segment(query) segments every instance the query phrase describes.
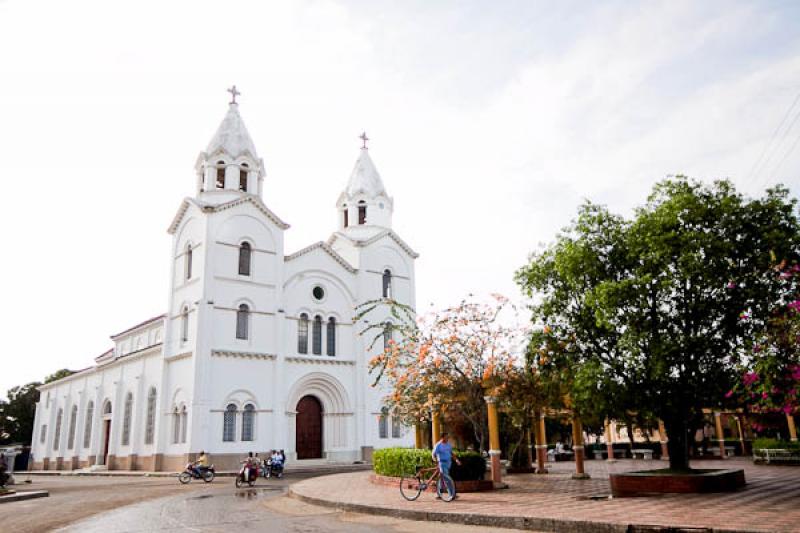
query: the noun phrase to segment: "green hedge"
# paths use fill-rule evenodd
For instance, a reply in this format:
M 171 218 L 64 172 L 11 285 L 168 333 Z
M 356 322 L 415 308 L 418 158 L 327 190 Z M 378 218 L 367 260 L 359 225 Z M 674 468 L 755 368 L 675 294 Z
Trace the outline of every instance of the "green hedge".
M 766 449 L 786 449 L 794 451 L 800 451 L 800 443 L 796 442 L 786 441 L 770 438 L 758 438 L 753 441 L 753 450 Z
M 434 465 L 430 450 L 422 449 L 398 448 L 386 448 L 373 451 L 373 468 L 376 474 L 387 476 L 398 477 L 405 475 L 413 474 L 417 465 L 423 468 L 430 468 Z M 476 451 L 453 451 L 462 464 L 453 463 L 450 472 L 454 480 L 459 481 L 483 479 L 486 469 L 486 460 Z

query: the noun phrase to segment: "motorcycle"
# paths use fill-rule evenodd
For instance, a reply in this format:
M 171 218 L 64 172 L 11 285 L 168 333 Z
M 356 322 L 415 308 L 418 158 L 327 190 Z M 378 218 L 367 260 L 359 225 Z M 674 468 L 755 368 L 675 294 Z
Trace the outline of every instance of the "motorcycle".
M 278 479 L 282 478 L 284 469 L 282 463 L 275 463 L 271 459 L 267 460 L 263 475 L 267 479 L 273 476 L 277 477 Z
M 247 484 L 252 488 L 255 484 L 259 474 L 259 467 L 244 462 L 235 479 L 235 484 L 236 488 L 240 488 L 243 484 Z
M 187 484 L 193 479 L 201 479 L 205 482 L 208 483 L 213 481 L 215 477 L 215 469 L 214 465 L 211 465 L 205 469 L 202 473 L 197 469 L 195 468 L 193 463 L 188 463 L 185 469 L 178 477 L 179 481 L 183 484 Z

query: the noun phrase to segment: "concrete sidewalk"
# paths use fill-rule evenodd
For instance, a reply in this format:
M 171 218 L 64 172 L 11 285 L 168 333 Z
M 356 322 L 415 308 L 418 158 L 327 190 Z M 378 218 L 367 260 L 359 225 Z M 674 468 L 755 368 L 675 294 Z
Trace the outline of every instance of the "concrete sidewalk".
M 165 472 L 120 470 L 102 471 L 68 470 L 33 470 L 31 471 L 19 471 L 14 474 L 19 478 L 23 478 L 28 475 L 41 476 L 87 476 L 110 477 L 175 477 L 181 472 Z M 285 474 L 312 473 L 336 473 L 372 470 L 372 464 L 332 463 L 294 464 L 289 463 L 284 470 Z M 239 471 L 216 471 L 216 477 L 234 477 Z
M 800 532 L 800 467 L 755 466 L 749 459 L 736 459 L 724 462 L 725 468 L 744 468 L 748 485 L 744 489 L 734 493 L 691 495 L 666 495 L 647 497 L 609 499 L 608 474 L 616 472 L 662 467 L 666 464 L 658 461 L 622 460 L 612 463 L 601 461 L 586 461 L 586 468 L 592 478 L 588 480 L 571 480 L 572 463 L 550 463 L 551 473 L 547 475 L 522 474 L 507 476 L 510 489 L 486 493 L 466 493 L 450 504 L 435 500 L 433 495 L 424 494 L 415 502 L 404 501 L 397 488 L 372 484 L 369 480 L 370 472 L 343 473 L 305 480 L 291 486 L 290 495 L 306 502 L 355 512 L 376 514 L 416 520 L 427 520 L 530 530 L 568 532 L 625 532 L 637 530 L 658 531 L 667 527 L 699 528 L 698 531 L 735 533 Z M 720 461 L 694 461 L 694 468 L 721 468 Z

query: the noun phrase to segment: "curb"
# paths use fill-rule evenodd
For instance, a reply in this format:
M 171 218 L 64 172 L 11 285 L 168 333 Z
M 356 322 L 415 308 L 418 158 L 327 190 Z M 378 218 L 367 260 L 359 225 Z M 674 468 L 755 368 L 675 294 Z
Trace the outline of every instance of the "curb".
M 0 496 L 0 504 L 37 498 L 47 497 L 49 496 L 49 492 L 45 490 L 40 491 L 36 491 L 20 492 L 3 496 Z

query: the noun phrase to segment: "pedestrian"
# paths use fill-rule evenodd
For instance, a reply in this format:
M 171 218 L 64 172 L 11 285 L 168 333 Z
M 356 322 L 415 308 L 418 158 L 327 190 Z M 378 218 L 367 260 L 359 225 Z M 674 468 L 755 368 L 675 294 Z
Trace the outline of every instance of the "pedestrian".
M 434 461 L 438 463 L 438 466 L 441 473 L 449 477 L 449 472 L 452 460 L 454 460 L 458 465 L 462 465 L 460 461 L 453 453 L 452 447 L 448 440 L 448 432 L 443 432 L 440 439 L 434 447 L 431 454 Z M 448 487 L 448 491 L 450 491 L 450 487 Z

